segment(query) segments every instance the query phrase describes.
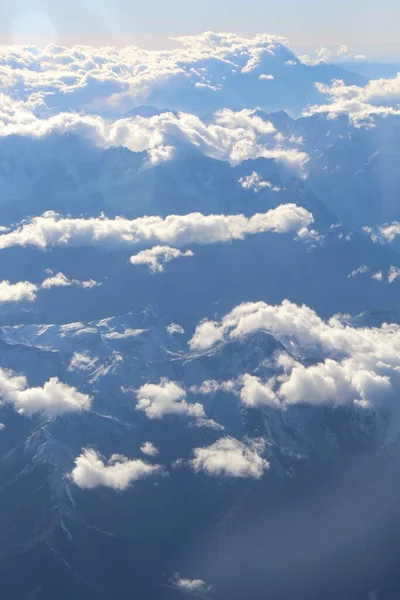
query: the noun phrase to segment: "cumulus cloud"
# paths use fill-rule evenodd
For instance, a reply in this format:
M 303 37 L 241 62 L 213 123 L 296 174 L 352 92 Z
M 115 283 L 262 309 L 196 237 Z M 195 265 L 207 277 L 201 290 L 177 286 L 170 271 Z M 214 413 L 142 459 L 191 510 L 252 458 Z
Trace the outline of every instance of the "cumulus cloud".
M 307 210 L 294 204 L 283 204 L 264 213 L 257 213 L 249 218 L 242 215 L 204 215 L 200 213 L 193 213 L 185 215 L 170 215 L 165 218 L 157 216 L 146 216 L 131 220 L 121 217 L 113 219 L 102 217 L 88 219 L 63 217 L 53 212 L 47 212 L 40 216 L 23 223 L 6 233 L 0 234 L 0 249 L 15 246 L 34 246 L 44 250 L 48 247 L 61 246 L 86 247 L 91 245 L 109 248 L 114 248 L 150 245 L 155 243 L 170 244 L 180 247 L 190 244 L 209 244 L 241 239 L 248 235 L 265 232 L 286 233 L 294 232 L 310 225 L 313 221 L 313 215 Z
M 354 85 L 348 86 L 341 80 L 335 80 L 331 86 L 323 84 L 317 84 L 317 89 L 329 99 L 329 104 L 315 105 L 304 111 L 304 116 L 322 113 L 326 114 L 330 118 L 334 118 L 340 115 L 347 115 L 354 126 L 359 126 L 365 124 L 372 125 L 374 117 L 386 117 L 390 115 L 400 115 L 400 72 L 395 78 L 371 80 L 363 87 Z
M 393 397 L 393 390 L 389 376 L 380 374 L 367 368 L 362 368 L 351 359 L 340 361 L 327 359 L 323 362 L 306 367 L 299 363 L 292 370 L 287 380 L 280 387 L 279 394 L 288 404 L 307 403 L 317 405 L 329 404 L 334 405 L 354 403 L 364 406 L 373 406 Z
M 147 383 L 140 387 L 137 393 L 137 402 L 136 409 L 144 412 L 149 419 L 160 419 L 167 415 L 184 415 L 195 418 L 204 418 L 205 414 L 203 406 L 199 403 L 189 404 L 186 399 L 186 391 L 179 384 L 164 378 L 157 384 L 153 384 Z
M 131 486 L 134 482 L 145 478 L 155 474 L 160 471 L 160 465 L 151 465 L 139 459 L 135 460 L 130 460 L 124 456 L 114 454 L 107 462 L 95 449 L 85 448 L 82 452 L 75 460 L 75 466 L 71 473 L 71 477 L 75 484 L 83 489 L 93 489 L 100 486 L 111 488 L 115 490 L 124 490 Z
M 363 228 L 364 232 L 368 234 L 375 243 L 380 242 L 393 242 L 400 233 L 400 224 L 398 221 L 394 221 L 394 222 L 380 226 L 376 228 L 368 227 Z
M 333 62 L 362 61 L 366 59 L 366 55 L 355 52 L 349 45 L 343 44 L 338 47 L 331 49 L 324 47 L 317 49 L 311 54 L 306 54 L 299 56 L 299 60 L 304 64 L 312 66 L 324 63 Z
M 198 99 L 210 102 L 214 106 L 224 106 L 231 83 L 236 83 L 239 77 L 243 80 L 244 94 L 248 91 L 245 84 L 249 77 L 272 71 L 294 57 L 284 38 L 268 35 L 257 35 L 251 38 L 245 38 L 229 33 L 218 34 L 209 31 L 199 35 L 176 38 L 180 45 L 172 50 L 148 51 L 132 46 L 121 48 L 109 46 L 104 47 L 76 46 L 69 48 L 51 45 L 41 49 L 33 46 L 15 47 L 3 46 L 0 51 L 0 90 L 38 103 L 42 113 L 80 110 L 90 111 L 119 112 L 139 104 L 159 104 L 169 106 L 174 99 L 176 104 L 193 104 L 199 94 L 204 94 Z M 177 99 L 173 94 L 177 88 L 180 92 Z
M 148 266 L 149 271 L 153 273 L 161 273 L 164 269 L 164 264 L 181 257 L 191 257 L 195 254 L 190 250 L 184 251 L 168 246 L 156 246 L 150 249 L 141 251 L 137 254 L 130 257 L 130 263 L 134 265 L 144 265 Z
M 183 335 L 185 332 L 184 328 L 180 325 L 175 323 L 170 323 L 167 327 L 167 332 L 171 335 L 173 335 L 178 334 Z
M 268 406 L 276 408 L 280 406 L 280 402 L 272 386 L 269 382 L 262 382 L 259 378 L 246 373 L 242 378 L 242 386 L 240 394 L 241 401 L 245 406 L 252 407 L 263 407 Z
M 254 171 L 250 174 L 252 175 L 245 176 L 239 179 L 239 182 L 244 189 L 249 189 L 256 193 L 257 193 L 262 189 L 268 189 L 272 191 L 277 192 L 281 191 L 281 187 L 272 184 L 268 181 L 262 180 L 258 173 Z
M 147 117 L 137 115 L 113 120 L 105 119 L 98 115 L 69 112 L 40 117 L 35 114 L 37 100 L 22 101 L 0 94 L 0 136 L 18 135 L 39 138 L 49 135 L 70 133 L 82 137 L 90 143 L 103 148 L 118 147 L 123 146 L 134 152 L 148 151 L 149 157 L 148 166 L 173 158 L 176 147 L 191 145 L 206 155 L 216 159 L 229 161 L 233 166 L 247 159 L 263 157 L 277 160 L 284 168 L 303 176 L 308 157 L 306 153 L 298 149 L 296 141 L 279 134 L 271 123 L 257 115 L 255 110 L 245 109 L 236 111 L 226 108 L 217 111 L 210 122 L 206 123 L 197 116 L 186 112 L 165 112 Z
M 5 403 L 11 404 L 17 412 L 26 416 L 30 417 L 36 414 L 42 414 L 48 417 L 52 417 L 67 413 L 76 412 L 89 409 L 91 405 L 91 397 L 78 391 L 74 388 L 62 382 L 56 377 L 51 378 L 41 387 L 37 387 L 29 388 L 25 376 L 21 375 L 17 375 L 11 370 L 0 368 L 0 395 Z
M 69 279 L 67 276 L 60 272 L 54 275 L 51 271 L 49 273 L 51 276 L 47 278 L 42 282 L 41 287 L 43 289 L 50 289 L 54 287 L 65 287 L 74 286 L 81 287 L 85 289 L 90 289 L 101 284 L 91 279 L 86 281 L 80 281 L 76 279 Z
M 57 274 L 45 279 L 41 284 L 36 284 L 27 281 L 23 281 L 15 283 L 5 280 L 0 282 L 0 304 L 5 303 L 32 302 L 36 301 L 38 291 L 42 289 L 47 290 L 56 287 L 76 286 L 88 289 L 101 285 L 91 279 L 87 281 L 79 281 L 75 279 L 70 280 L 62 273 Z
M 159 454 L 159 450 L 152 442 L 148 441 L 142 445 L 140 449 L 143 454 L 153 457 Z
M 13 284 L 6 280 L 0 282 L 0 303 L 21 302 L 21 301 L 34 302 L 36 299 L 36 295 L 38 288 L 35 284 L 25 281 L 18 282 Z
M 394 400 L 400 381 L 400 326 L 396 324 L 383 324 L 380 328 L 356 327 L 333 316 L 329 321 L 322 320 L 310 307 L 297 305 L 285 300 L 279 305 L 269 305 L 263 302 L 242 304 L 235 308 L 218 322 L 203 321 L 198 326 L 189 344 L 193 350 L 201 351 L 213 346 L 216 342 L 225 343 L 260 330 L 270 333 L 287 348 L 288 352 L 295 355 L 298 359 L 280 362 L 284 372 L 278 382 L 262 382 L 251 376 L 245 376 L 241 396 L 242 400 L 249 405 L 262 404 L 279 406 L 279 401 L 288 404 L 308 402 L 315 404 L 327 404 L 354 403 L 364 406 L 377 406 L 384 402 Z M 313 364 L 303 365 L 302 360 L 312 360 Z
M 263 448 L 263 444 L 253 442 L 249 440 L 246 444 L 230 437 L 218 439 L 215 443 L 208 447 L 194 449 L 194 454 L 195 458 L 191 461 L 192 468 L 197 472 L 202 471 L 209 475 L 216 476 L 223 476 L 241 478 L 252 478 L 257 479 L 261 478 L 265 470 L 269 468 L 269 463 L 259 455 Z

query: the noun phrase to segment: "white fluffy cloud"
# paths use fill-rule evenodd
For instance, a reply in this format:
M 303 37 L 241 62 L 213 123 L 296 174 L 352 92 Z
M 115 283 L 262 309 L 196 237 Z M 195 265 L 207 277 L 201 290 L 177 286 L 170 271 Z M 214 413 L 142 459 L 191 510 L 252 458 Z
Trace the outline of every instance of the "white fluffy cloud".
M 224 476 L 242 478 L 253 478 L 257 479 L 261 478 L 265 470 L 269 468 L 269 463 L 259 455 L 263 448 L 263 444 L 249 442 L 246 444 L 230 437 L 220 439 L 210 446 L 202 448 L 194 448 L 194 454 L 195 458 L 191 461 L 192 467 L 196 472 L 203 471 L 208 475 L 217 476 Z
M 0 249 L 15 246 L 35 246 L 41 249 L 56 246 L 65 246 L 84 247 L 94 245 L 107 248 L 112 248 L 151 245 L 155 243 L 170 244 L 180 247 L 190 244 L 209 244 L 241 239 L 248 235 L 270 231 L 277 233 L 290 233 L 308 226 L 313 222 L 313 215 L 304 208 L 291 204 L 285 204 L 264 213 L 258 213 L 249 218 L 242 215 L 204 215 L 200 213 L 193 213 L 185 215 L 170 215 L 165 218 L 157 216 L 146 216 L 131 220 L 121 217 L 111 219 L 104 217 L 86 219 L 63 217 L 53 212 L 48 212 L 23 223 L 7 233 L 0 234 Z
M 379 116 L 400 115 L 400 72 L 396 77 L 391 79 L 385 79 L 371 80 L 363 87 L 354 85 L 348 86 L 341 80 L 334 81 L 331 86 L 321 84 L 317 84 L 318 89 L 321 93 L 327 95 L 329 99 L 329 104 L 320 105 L 316 105 L 304 111 L 304 115 L 308 116 L 319 113 L 326 113 L 328 117 L 333 118 L 343 114 L 348 116 L 350 120 L 354 125 L 358 126 L 364 123 L 371 123 L 373 118 Z
M 164 269 L 164 264 L 181 257 L 191 257 L 195 255 L 191 250 L 183 251 L 179 249 L 168 246 L 156 246 L 150 249 L 141 251 L 137 254 L 130 257 L 130 263 L 134 265 L 145 265 L 153 273 L 161 273 Z
M 6 280 L 0 282 L 0 304 L 5 303 L 32 302 L 37 301 L 37 292 L 42 289 L 47 290 L 56 287 L 77 286 L 86 289 L 90 289 L 99 285 L 97 282 L 91 279 L 87 281 L 81 281 L 74 279 L 70 280 L 62 273 L 57 274 L 45 279 L 41 284 L 36 284 L 27 281 L 23 281 L 15 283 L 11 283 Z
M 225 87 L 229 90 L 230 81 L 235 81 L 242 75 L 244 86 L 249 76 L 269 72 L 286 61 L 295 58 L 287 47 L 285 38 L 268 35 L 258 35 L 251 38 L 245 38 L 229 33 L 217 34 L 209 31 L 199 35 L 176 38 L 180 45 L 173 50 L 149 51 L 133 46 L 123 48 L 79 46 L 68 48 L 51 45 L 41 49 L 32 46 L 16 47 L 3 46 L 0 50 L 0 90 L 6 93 L 13 93 L 24 98 L 42 102 L 42 111 L 54 111 L 83 109 L 87 111 L 106 111 L 130 109 L 132 105 L 160 103 L 164 106 L 168 105 L 169 91 L 180 90 L 180 96 L 190 102 L 195 95 L 208 93 L 217 102 Z
M 263 302 L 242 304 L 234 309 L 219 322 L 204 321 L 198 325 L 190 344 L 193 350 L 204 350 L 215 344 L 243 337 L 255 331 L 263 330 L 273 335 L 292 353 L 302 359 L 312 359 L 315 364 L 304 366 L 299 360 L 281 361 L 284 372 L 278 382 L 262 382 L 251 376 L 244 376 L 241 399 L 249 405 L 279 405 L 279 400 L 287 404 L 309 402 L 315 404 L 333 404 L 354 403 L 364 406 L 376 406 L 385 401 L 394 401 L 400 382 L 400 326 L 396 324 L 385 324 L 378 328 L 356 327 L 335 317 L 325 321 L 307 306 L 299 306 L 286 300 L 282 304 L 274 306 Z
M 131 486 L 134 482 L 155 474 L 160 471 L 159 465 L 151 465 L 139 459 L 135 460 L 129 460 L 125 457 L 120 455 L 112 455 L 109 461 L 105 461 L 98 452 L 93 449 L 86 448 L 75 460 L 75 467 L 71 473 L 72 480 L 81 488 L 86 489 L 93 489 L 100 486 L 108 487 L 117 490 L 124 490 Z
M 354 402 L 362 406 L 375 406 L 393 397 L 393 390 L 389 375 L 381 374 L 366 368 L 362 368 L 351 359 L 340 361 L 327 359 L 323 362 L 307 367 L 299 363 L 294 367 L 287 379 L 280 387 L 279 394 L 288 404 L 307 403 L 317 405 L 328 404 L 332 405 L 347 404 Z
M 155 456 L 159 454 L 159 450 L 152 442 L 148 441 L 146 441 L 141 447 L 140 449 L 143 454 L 154 457 Z
M 25 102 L 0 94 L 0 136 L 19 135 L 40 138 L 49 135 L 68 133 L 81 136 L 94 145 L 104 148 L 123 146 L 134 152 L 148 151 L 150 162 L 147 166 L 171 159 L 174 155 L 174 149 L 178 146 L 192 145 L 204 154 L 218 160 L 226 160 L 235 165 L 247 159 L 262 157 L 275 159 L 285 168 L 302 176 L 308 157 L 306 153 L 299 150 L 297 140 L 280 135 L 271 123 L 256 115 L 254 110 L 246 109 L 236 111 L 226 108 L 220 110 L 215 113 L 211 122 L 207 124 L 195 115 L 184 112 L 164 112 L 149 117 L 133 116 L 111 121 L 100 116 L 75 112 L 38 117 L 35 113 L 37 100 Z
M 147 417 L 151 419 L 160 419 L 167 415 L 184 415 L 198 419 L 205 417 L 204 407 L 199 403 L 189 404 L 186 399 L 186 391 L 178 384 L 163 378 L 158 385 L 147 383 L 140 387 L 137 393 L 137 410 L 144 411 Z
M 206 584 L 204 580 L 198 579 L 194 579 L 184 578 L 177 576 L 173 581 L 174 585 L 178 588 L 186 592 L 197 593 L 205 593 L 206 589 Z
M 0 395 L 5 403 L 13 405 L 14 409 L 21 414 L 31 417 L 35 414 L 41 414 L 50 417 L 72 412 L 77 412 L 89 409 L 91 404 L 91 397 L 85 394 L 79 392 L 74 388 L 62 382 L 56 377 L 51 378 L 41 387 L 37 387 L 29 388 L 25 377 L 21 375 L 17 375 L 12 371 L 0 368 Z
M 390 242 L 395 241 L 396 237 L 400 235 L 400 224 L 398 221 L 394 221 L 394 222 L 377 227 L 378 228 L 364 227 L 363 229 L 365 233 L 369 234 L 371 238 L 375 243 L 380 242 Z
M 316 49 L 312 55 L 306 54 L 299 56 L 300 61 L 304 64 L 309 65 L 315 65 L 328 62 L 339 62 L 358 61 L 362 61 L 366 59 L 365 55 L 355 52 L 350 46 L 343 44 L 336 48 L 330 49 L 323 47 Z
M 67 276 L 60 272 L 56 274 L 50 273 L 50 277 L 46 278 L 42 283 L 40 287 L 43 289 L 50 289 L 54 287 L 65 287 L 74 286 L 81 287 L 85 289 L 90 289 L 96 287 L 101 284 L 91 279 L 85 281 L 81 281 L 74 279 L 69 279 Z
M 250 175 L 240 178 L 239 182 L 244 189 L 251 189 L 254 193 L 258 193 L 262 189 L 269 189 L 272 191 L 277 192 L 281 191 L 281 188 L 270 183 L 269 181 L 263 180 L 261 178 L 257 172 L 253 171 Z
M 184 328 L 180 325 L 175 323 L 171 323 L 167 326 L 167 330 L 170 335 L 173 335 L 178 334 L 183 335 L 185 332 Z
M 270 406 L 276 408 L 281 406 L 280 402 L 272 386 L 269 382 L 262 382 L 259 378 L 246 373 L 242 378 L 242 386 L 240 394 L 241 401 L 245 406 L 252 407 L 259 407 Z
M 32 283 L 25 281 L 18 282 L 13 284 L 8 281 L 0 281 L 0 304 L 2 303 L 19 302 L 23 301 L 32 302 L 36 300 L 36 293 L 38 289 L 36 285 Z

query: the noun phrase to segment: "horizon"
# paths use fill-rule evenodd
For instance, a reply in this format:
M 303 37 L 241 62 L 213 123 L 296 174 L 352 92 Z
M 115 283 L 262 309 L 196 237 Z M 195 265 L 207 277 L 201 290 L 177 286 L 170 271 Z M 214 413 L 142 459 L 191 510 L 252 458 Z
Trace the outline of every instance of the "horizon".
M 353 47 L 356 53 L 364 54 L 369 61 L 400 61 L 400 45 L 396 28 L 400 17 L 400 6 L 392 0 L 383 0 L 378 13 L 361 0 L 341 1 L 316 7 L 311 0 L 302 1 L 301 6 L 293 0 L 266 3 L 259 0 L 254 0 L 244 6 L 236 0 L 232 3 L 222 0 L 216 3 L 206 0 L 201 5 L 202 10 L 196 12 L 196 5 L 188 5 L 181 0 L 172 0 L 167 6 L 159 1 L 143 4 L 118 0 L 111 4 L 110 0 L 87 0 L 83 3 L 72 0 L 68 4 L 52 3 L 48 0 L 18 1 L 6 8 L 5 0 L 0 0 L 0 7 L 4 7 L 0 33 L 0 45 L 33 45 L 44 46 L 50 43 L 63 46 L 84 45 L 98 46 L 115 45 L 119 47 L 134 45 L 147 49 L 166 50 L 177 46 L 174 37 L 198 35 L 206 31 L 231 32 L 243 37 L 254 37 L 258 32 L 285 37 L 296 54 L 324 47 L 330 49 L 344 44 Z

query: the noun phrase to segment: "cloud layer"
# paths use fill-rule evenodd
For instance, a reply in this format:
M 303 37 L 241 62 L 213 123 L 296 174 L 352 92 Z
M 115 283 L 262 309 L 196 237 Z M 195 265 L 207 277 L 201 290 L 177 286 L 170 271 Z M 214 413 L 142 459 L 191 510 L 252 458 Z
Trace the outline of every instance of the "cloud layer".
M 148 104 L 167 106 L 174 97 L 177 105 L 176 90 L 186 105 L 194 102 L 193 95 L 208 104 L 223 105 L 230 87 L 275 71 L 284 65 L 287 60 L 297 60 L 287 47 L 285 38 L 269 35 L 257 35 L 252 38 L 245 38 L 229 33 L 206 32 L 200 35 L 177 38 L 179 45 L 176 49 L 164 51 L 148 51 L 132 46 L 126 48 L 77 46 L 70 48 L 50 45 L 41 50 L 32 46 L 16 47 L 2 47 L 0 53 L 0 89 L 5 93 L 15 93 L 18 89 L 18 97 L 39 101 L 42 111 L 82 110 L 108 113 L 125 111 L 135 105 Z M 267 88 L 260 86 L 260 91 Z
M 352 123 L 357 126 L 366 123 L 371 124 L 374 117 L 386 117 L 392 115 L 400 115 L 400 72 L 396 77 L 391 79 L 385 79 L 371 80 L 363 87 L 354 85 L 350 86 L 344 84 L 343 80 L 337 80 L 333 82 L 331 86 L 321 84 L 317 84 L 318 90 L 323 94 L 329 97 L 329 104 L 316 105 L 304 111 L 304 115 L 307 116 L 320 113 L 325 114 L 330 118 L 334 118 L 340 115 L 347 115 Z
M 286 347 L 288 351 L 295 359 L 285 354 L 278 356 L 276 366 L 279 376 L 274 380 L 264 382 L 251 375 L 245 375 L 240 382 L 242 402 L 248 406 L 267 405 L 276 407 L 300 403 L 323 404 L 356 404 L 364 407 L 393 406 L 398 393 L 400 382 L 400 325 L 386 323 L 379 328 L 355 327 L 335 317 L 325 321 L 307 306 L 299 306 L 286 300 L 282 304 L 274 306 L 263 302 L 242 304 L 229 313 L 220 322 L 204 321 L 199 324 L 189 344 L 193 350 L 203 351 L 218 343 L 225 343 L 258 331 L 265 331 L 271 334 Z
M 155 244 L 170 245 L 180 247 L 192 244 L 209 244 L 241 239 L 248 235 L 270 231 L 277 233 L 290 233 L 306 227 L 313 222 L 313 215 L 304 208 L 291 204 L 284 204 L 265 213 L 258 213 L 249 218 L 242 215 L 204 215 L 200 213 L 193 213 L 186 215 L 170 215 L 165 218 L 157 216 L 147 216 L 131 220 L 120 217 L 113 219 L 104 217 L 84 219 L 63 217 L 53 212 L 48 212 L 39 217 L 35 217 L 12 230 L 0 235 L 0 249 L 15 246 L 34 246 L 44 250 L 49 247 L 60 246 L 86 247 L 92 245 L 107 248 L 115 248 L 141 246 L 151 246 Z

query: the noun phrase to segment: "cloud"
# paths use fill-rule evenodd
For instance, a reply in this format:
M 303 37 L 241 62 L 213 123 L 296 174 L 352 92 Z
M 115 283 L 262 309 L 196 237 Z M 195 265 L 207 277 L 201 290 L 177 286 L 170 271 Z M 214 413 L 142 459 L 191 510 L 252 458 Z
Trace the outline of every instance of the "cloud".
M 189 404 L 186 399 L 186 392 L 179 384 L 164 378 L 157 384 L 153 384 L 147 383 L 140 387 L 137 393 L 137 402 L 136 409 L 144 412 L 149 419 L 160 419 L 167 415 L 183 415 L 196 418 L 205 418 L 204 407 L 199 403 Z
M 53 287 L 60 287 L 71 286 L 73 285 L 87 289 L 100 285 L 93 280 L 84 281 L 70 280 L 64 275 L 61 273 L 46 279 L 39 285 L 27 281 L 23 281 L 15 283 L 11 283 L 7 280 L 0 282 L 0 303 L 23 302 L 33 302 L 37 300 L 37 292 L 41 289 L 50 289 Z
M 143 454 L 153 457 L 158 455 L 159 454 L 159 450 L 155 445 L 148 441 L 142 445 L 140 449 Z
M 400 269 L 392 265 L 387 271 L 387 280 L 390 285 L 392 283 L 397 280 L 400 276 Z M 348 278 L 353 278 L 361 274 L 365 274 L 370 271 L 369 266 L 363 265 L 357 269 L 352 272 L 348 275 Z M 381 269 L 371 275 L 371 278 L 377 281 L 382 282 L 384 279 L 384 273 Z
M 363 228 L 363 231 L 368 234 L 375 243 L 380 242 L 393 242 L 398 235 L 400 235 L 400 224 L 398 221 L 394 221 L 394 222 L 380 226 L 376 228 L 366 227 Z
M 355 403 L 364 406 L 377 406 L 394 401 L 400 382 L 400 326 L 396 324 L 383 324 L 380 328 L 356 327 L 335 317 L 326 321 L 322 319 L 309 307 L 296 305 L 286 300 L 279 305 L 272 305 L 262 302 L 240 304 L 218 322 L 203 321 L 198 326 L 189 344 L 193 350 L 201 351 L 213 346 L 216 342 L 225 343 L 258 331 L 267 331 L 287 348 L 288 352 L 298 358 L 280 362 L 283 372 L 276 382 L 263 382 L 251 376 L 244 376 L 241 398 L 249 404 L 267 404 L 279 406 L 278 398 L 284 404 L 302 403 L 325 404 Z M 314 362 L 306 366 L 301 361 Z
M 92 369 L 95 365 L 98 359 L 97 357 L 91 357 L 88 351 L 80 352 L 74 352 L 69 365 L 68 368 L 69 371 L 84 371 Z
M 312 66 L 329 62 L 338 62 L 361 61 L 366 59 L 365 55 L 356 52 L 348 45 L 344 44 L 334 49 L 329 49 L 324 47 L 314 50 L 313 55 L 306 54 L 299 56 L 299 60 L 304 64 Z
M 257 79 L 261 73 L 276 71 L 287 60 L 295 58 L 284 38 L 270 35 L 257 35 L 251 38 L 244 38 L 231 33 L 216 33 L 208 31 L 199 35 L 176 38 L 180 46 L 172 50 L 148 51 L 132 46 L 121 48 L 111 47 L 93 47 L 80 45 L 69 48 L 52 45 L 41 48 L 30 46 L 3 46 L 0 51 L 0 91 L 13 94 L 14 98 L 35 99 L 43 113 L 78 110 L 113 112 L 119 112 L 141 104 L 168 106 L 173 102 L 179 106 L 195 104 L 201 100 L 215 106 L 226 106 L 227 94 L 232 86 L 241 82 L 244 88 L 243 93 L 250 92 L 244 84 L 253 76 Z M 257 88 L 254 95 L 262 100 Z M 254 94 L 247 96 L 250 101 Z
M 327 359 L 322 363 L 306 367 L 299 363 L 292 370 L 289 377 L 280 387 L 279 394 L 289 404 L 304 403 L 318 405 L 335 405 L 356 403 L 362 406 L 375 406 L 393 397 L 393 389 L 388 375 L 381 375 L 371 370 L 361 368 L 352 358 L 340 362 L 331 359 Z
M 397 279 L 400 277 L 400 270 L 398 267 L 392 266 L 391 266 L 389 270 L 388 278 L 388 282 L 391 283 L 392 283 Z
M 91 279 L 86 281 L 81 281 L 74 279 L 70 280 L 67 276 L 60 272 L 54 275 L 50 270 L 51 276 L 45 279 L 42 283 L 40 287 L 43 289 L 50 289 L 54 287 L 65 287 L 74 286 L 81 287 L 85 289 L 90 289 L 101 284 Z
M 35 284 L 25 281 L 18 282 L 13 284 L 6 280 L 0 282 L 0 303 L 21 302 L 21 301 L 34 302 L 36 299 L 36 292 L 39 290 Z
M 377 281 L 383 281 L 383 272 L 381 271 L 379 271 L 371 275 L 371 278 Z
M 185 333 L 185 332 L 184 328 L 180 325 L 175 323 L 170 323 L 167 327 L 167 331 L 170 335 L 181 334 L 181 335 Z
M 75 484 L 83 489 L 93 489 L 100 486 L 108 487 L 117 490 L 124 490 L 131 486 L 134 482 L 145 478 L 155 474 L 160 471 L 160 465 L 151 465 L 139 459 L 135 460 L 128 460 L 125 456 L 117 455 L 112 455 L 109 461 L 105 461 L 97 451 L 93 449 L 85 448 L 82 452 L 75 460 L 75 467 L 71 473 L 71 477 Z
M 190 391 L 193 393 L 203 395 L 213 395 L 221 391 L 234 393 L 237 388 L 237 383 L 231 380 L 227 381 L 206 380 L 199 386 L 191 386 Z
M 262 189 L 269 189 L 272 191 L 277 192 L 281 191 L 281 187 L 272 184 L 268 181 L 262 180 L 260 176 L 254 171 L 253 171 L 251 175 L 245 176 L 239 179 L 239 182 L 244 189 L 249 189 L 256 193 L 257 193 Z
M 137 254 L 130 257 L 130 263 L 134 265 L 146 265 L 153 274 L 162 272 L 164 268 L 163 264 L 182 257 L 191 257 L 195 254 L 190 250 L 184 251 L 168 246 L 156 246 L 150 249 L 142 251 Z
M 262 382 L 259 378 L 246 373 L 242 378 L 242 386 L 240 394 L 241 401 L 245 406 L 252 407 L 263 407 L 268 406 L 276 408 L 280 408 L 281 404 L 272 387 L 268 382 Z
M 361 265 L 361 266 L 349 273 L 348 278 L 354 278 L 359 275 L 365 274 L 369 272 L 369 267 L 365 265 Z
M 0 234 L 0 249 L 15 246 L 35 246 L 44 250 L 48 247 L 65 246 L 81 247 L 96 246 L 107 248 L 115 248 L 150 245 L 155 243 L 170 244 L 180 247 L 191 244 L 209 244 L 241 239 L 248 235 L 265 232 L 286 233 L 294 232 L 310 225 L 313 221 L 313 215 L 304 208 L 291 204 L 284 204 L 265 213 L 257 213 L 248 218 L 243 215 L 204 215 L 200 213 L 193 213 L 185 215 L 170 215 L 165 218 L 157 216 L 146 216 L 131 220 L 121 217 L 113 219 L 102 217 L 88 219 L 63 217 L 53 212 L 47 212 L 40 216 L 23 223 L 6 233 Z
M 320 113 L 326 114 L 330 118 L 335 118 L 341 115 L 347 115 L 353 125 L 358 126 L 365 124 L 372 125 L 374 117 L 386 117 L 390 115 L 400 115 L 400 72 L 395 78 L 371 80 L 363 87 L 354 85 L 348 86 L 341 80 L 335 80 L 332 85 L 316 84 L 318 90 L 329 98 L 329 104 L 314 105 L 302 113 L 307 116 Z
M 261 478 L 265 470 L 269 468 L 269 463 L 258 454 L 263 447 L 249 441 L 246 444 L 230 437 L 220 439 L 210 446 L 202 448 L 194 448 L 194 454 L 195 458 L 191 461 L 192 467 L 196 472 L 203 471 L 207 474 L 213 476 L 222 476 L 242 478 L 252 478 L 257 479 Z
M 247 159 L 262 157 L 274 159 L 285 169 L 303 176 L 308 157 L 305 152 L 299 150 L 297 141 L 292 136 L 286 137 L 277 131 L 270 121 L 260 117 L 254 109 L 233 110 L 228 108 L 218 109 L 206 123 L 197 116 L 187 112 L 163 112 L 147 117 L 135 115 L 114 120 L 106 119 L 97 114 L 82 114 L 81 107 L 79 112 L 62 112 L 55 114 L 37 116 L 43 100 L 40 96 L 23 101 L 0 93 L 0 137 L 15 135 L 42 138 L 49 135 L 73 134 L 82 137 L 89 143 L 102 148 L 118 147 L 123 146 L 134 152 L 147 151 L 149 156 L 147 167 L 173 158 L 177 147 L 192 146 L 207 156 L 236 165 Z
M 5 403 L 11 404 L 17 412 L 26 416 L 31 417 L 36 414 L 40 414 L 51 417 L 73 412 L 78 412 L 89 409 L 91 404 L 91 397 L 85 394 L 79 392 L 74 388 L 62 382 L 56 377 L 51 378 L 41 387 L 37 387 L 29 388 L 25 377 L 21 375 L 16 375 L 13 371 L 0 368 L 0 395 Z
M 194 579 L 182 578 L 178 574 L 174 580 L 173 579 L 173 584 L 178 588 L 186 592 L 206 593 L 206 584 L 204 580 L 198 579 Z

